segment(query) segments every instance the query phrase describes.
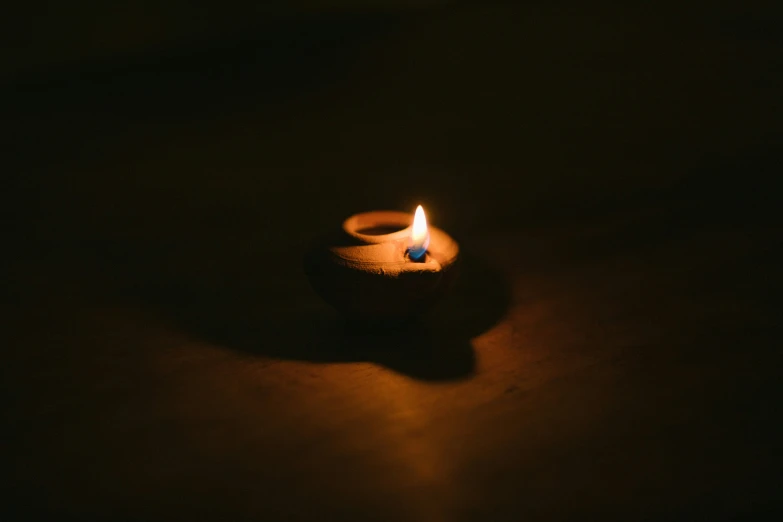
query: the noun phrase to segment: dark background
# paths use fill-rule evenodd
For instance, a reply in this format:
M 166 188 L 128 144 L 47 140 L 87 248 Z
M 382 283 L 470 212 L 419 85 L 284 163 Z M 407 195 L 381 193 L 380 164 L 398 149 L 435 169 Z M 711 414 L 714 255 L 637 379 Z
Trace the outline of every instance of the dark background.
M 780 515 L 781 483 L 781 190 L 783 10 L 774 3 L 706 7 L 676 3 L 612 8 L 609 2 L 377 2 L 80 2 L 17 5 L 4 16 L 0 77 L 3 153 L 2 436 L 5 520 L 419 520 L 426 521 L 583 520 L 768 520 Z M 301 269 L 301 257 L 313 241 L 353 212 L 384 208 L 410 210 L 418 203 L 463 246 L 464 272 L 453 294 L 417 331 L 380 334 L 347 329 L 310 289 Z

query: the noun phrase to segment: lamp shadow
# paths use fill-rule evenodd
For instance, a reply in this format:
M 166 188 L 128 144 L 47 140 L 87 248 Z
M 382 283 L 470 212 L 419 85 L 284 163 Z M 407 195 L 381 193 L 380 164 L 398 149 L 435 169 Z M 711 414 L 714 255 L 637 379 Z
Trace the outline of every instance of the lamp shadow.
M 302 302 L 301 296 L 285 297 L 275 302 L 261 302 L 242 291 L 233 292 L 225 288 L 218 294 L 202 290 L 189 292 L 185 289 L 156 287 L 143 292 L 141 297 L 167 319 L 189 334 L 217 345 L 253 356 L 318 363 L 372 362 L 416 379 L 431 381 L 444 381 L 468 378 L 475 373 L 476 359 L 471 339 L 489 330 L 501 319 L 508 307 L 510 299 L 509 286 L 502 275 L 478 257 L 466 253 L 461 260 L 460 273 L 453 289 L 431 313 L 405 323 L 384 325 L 349 321 L 340 317 L 312 294 L 313 301 Z

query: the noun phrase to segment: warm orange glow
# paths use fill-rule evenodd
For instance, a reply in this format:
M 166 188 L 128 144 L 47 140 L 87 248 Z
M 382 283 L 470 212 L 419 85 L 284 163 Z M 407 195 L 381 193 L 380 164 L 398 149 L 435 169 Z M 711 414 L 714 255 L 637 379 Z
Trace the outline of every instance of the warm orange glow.
M 410 255 L 415 259 L 420 258 L 426 251 L 429 245 L 429 235 L 426 218 L 423 208 L 420 204 L 416 209 L 412 226 L 411 238 L 411 242 L 409 250 Z

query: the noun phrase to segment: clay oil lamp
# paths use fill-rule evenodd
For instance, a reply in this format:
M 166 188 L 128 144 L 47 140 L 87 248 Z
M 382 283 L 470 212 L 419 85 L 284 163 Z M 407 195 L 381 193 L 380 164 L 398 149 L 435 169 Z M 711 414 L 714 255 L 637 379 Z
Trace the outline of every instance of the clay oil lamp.
M 441 298 L 454 279 L 460 249 L 457 244 L 445 231 L 427 225 L 424 209 L 419 205 L 414 215 L 396 211 L 376 211 L 357 214 L 346 219 L 338 233 L 310 252 L 305 258 L 305 270 L 312 286 L 321 297 L 347 318 L 363 320 L 397 321 L 412 318 L 427 310 Z

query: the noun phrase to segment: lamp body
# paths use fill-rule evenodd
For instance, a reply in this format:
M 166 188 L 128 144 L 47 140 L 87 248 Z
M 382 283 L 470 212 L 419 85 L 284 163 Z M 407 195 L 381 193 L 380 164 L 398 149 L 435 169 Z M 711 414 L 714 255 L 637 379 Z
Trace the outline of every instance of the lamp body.
M 412 214 L 392 211 L 377 211 L 354 215 L 344 221 L 340 230 L 322 241 L 306 255 L 304 264 L 306 273 L 314 290 L 340 313 L 351 319 L 393 321 L 411 318 L 429 309 L 443 296 L 455 279 L 459 256 L 459 246 L 449 235 L 436 227 L 429 227 L 430 241 L 426 254 L 418 260 L 411 259 L 407 252 L 410 242 Z

